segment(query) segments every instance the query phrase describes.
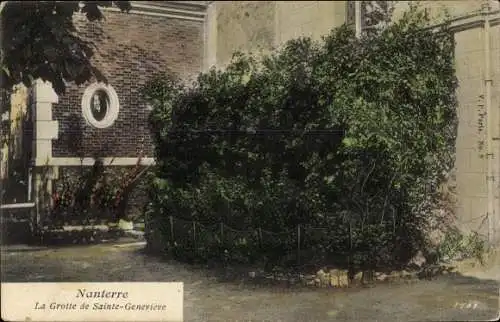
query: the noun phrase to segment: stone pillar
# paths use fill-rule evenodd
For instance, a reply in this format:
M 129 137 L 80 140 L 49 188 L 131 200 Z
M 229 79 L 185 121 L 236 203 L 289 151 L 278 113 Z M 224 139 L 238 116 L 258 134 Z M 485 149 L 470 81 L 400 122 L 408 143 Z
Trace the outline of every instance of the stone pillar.
M 58 103 L 58 96 L 54 91 L 50 83 L 39 80 L 34 83 L 32 104 L 34 120 L 33 156 L 34 162 L 34 192 L 36 207 L 36 224 L 38 228 L 51 203 L 52 185 L 52 180 L 57 179 L 58 169 L 51 165 L 52 153 L 52 140 L 58 138 L 58 122 L 52 119 L 52 104 Z
M 36 81 L 34 91 L 33 103 L 34 113 L 34 126 L 35 134 L 34 138 L 35 142 L 35 166 L 44 166 L 49 165 L 52 157 L 52 140 L 58 138 L 58 122 L 53 120 L 52 119 L 52 103 L 58 103 L 58 97 L 52 88 L 51 84 L 47 82 Z
M 500 86 L 500 24 L 498 23 L 500 16 L 500 1 L 495 1 L 489 0 L 489 11 L 497 13 L 490 19 L 497 22 L 491 23 L 490 34 L 490 46 L 491 72 L 491 101 L 490 116 L 492 119 L 490 123 L 492 128 L 490 129 L 491 141 L 491 152 L 493 155 L 492 169 L 493 191 L 492 198 L 493 218 L 492 222 L 494 239 L 492 242 L 495 247 L 500 247 Z
M 208 5 L 205 23 L 205 49 L 204 70 L 207 71 L 212 67 L 217 64 L 216 50 L 217 52 L 217 19 L 216 2 L 212 2 L 212 3 Z
M 499 127 L 500 114 L 498 108 L 500 106 L 498 96 L 500 92 L 498 88 L 498 77 L 500 69 L 500 57 L 498 56 L 500 43 L 499 40 L 500 31 L 498 23 L 499 14 L 494 15 L 494 10 L 500 8 L 490 0 L 483 0 L 483 8 L 484 25 L 483 30 L 484 52 L 484 76 L 485 102 L 487 134 L 487 162 L 488 204 L 489 226 L 490 245 L 499 246 L 500 239 L 499 218 L 500 214 L 499 175 L 499 163 L 498 159 L 500 154 L 499 146 L 500 134 Z

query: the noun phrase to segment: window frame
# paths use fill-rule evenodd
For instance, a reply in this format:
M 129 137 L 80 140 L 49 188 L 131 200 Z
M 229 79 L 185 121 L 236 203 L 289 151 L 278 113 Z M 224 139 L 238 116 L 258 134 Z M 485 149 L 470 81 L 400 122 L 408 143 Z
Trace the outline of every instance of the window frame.
M 107 128 L 113 125 L 118 117 L 120 106 L 118 97 L 116 92 L 112 86 L 108 84 L 100 83 L 93 83 L 86 88 L 83 94 L 81 104 L 82 114 L 88 125 L 93 126 L 91 127 L 102 129 Z M 104 92 L 107 96 L 109 103 L 105 115 L 102 120 L 98 120 L 94 117 L 92 109 L 92 102 L 94 95 L 99 91 Z

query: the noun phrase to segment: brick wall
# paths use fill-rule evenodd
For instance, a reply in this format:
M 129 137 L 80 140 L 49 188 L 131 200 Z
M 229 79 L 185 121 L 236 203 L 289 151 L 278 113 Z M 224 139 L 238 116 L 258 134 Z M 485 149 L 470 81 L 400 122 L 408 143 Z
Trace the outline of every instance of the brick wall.
M 152 144 L 147 123 L 148 111 L 144 102 L 140 99 L 139 90 L 154 73 L 169 69 L 184 79 L 196 74 L 201 70 L 203 61 L 203 22 L 186 20 L 168 17 L 153 16 L 107 11 L 105 15 L 106 19 L 100 22 L 89 22 L 84 18 L 79 16 L 75 17 L 75 23 L 81 36 L 93 42 L 96 46 L 93 58 L 95 65 L 106 77 L 117 93 L 120 105 L 120 111 L 116 122 L 109 128 L 97 129 L 87 125 L 82 115 L 81 104 L 83 92 L 90 82 L 79 86 L 70 86 L 65 94 L 59 97 L 59 103 L 53 105 L 53 119 L 59 121 L 59 138 L 52 143 L 52 157 L 93 157 L 97 155 L 104 157 L 136 157 L 141 149 L 147 156 L 152 157 Z

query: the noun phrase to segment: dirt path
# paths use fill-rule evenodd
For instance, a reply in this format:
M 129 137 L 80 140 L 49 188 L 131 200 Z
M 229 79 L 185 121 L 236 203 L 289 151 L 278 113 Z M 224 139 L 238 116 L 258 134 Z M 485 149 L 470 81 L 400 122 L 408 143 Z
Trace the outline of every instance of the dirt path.
M 463 321 L 490 320 L 499 315 L 499 290 L 497 282 L 468 277 L 443 277 L 433 281 L 417 281 L 410 284 L 377 285 L 376 287 L 341 290 L 331 289 L 327 290 L 293 289 L 282 287 L 266 287 L 237 282 L 223 283 L 210 271 L 197 269 L 172 261 L 164 261 L 150 257 L 141 252 L 141 246 L 117 247 L 113 245 L 96 245 L 59 248 L 38 248 L 19 246 L 2 247 L 1 282 L 12 282 L 31 281 L 35 282 L 120 281 L 184 281 L 185 321 L 366 321 L 418 321 L 459 320 Z

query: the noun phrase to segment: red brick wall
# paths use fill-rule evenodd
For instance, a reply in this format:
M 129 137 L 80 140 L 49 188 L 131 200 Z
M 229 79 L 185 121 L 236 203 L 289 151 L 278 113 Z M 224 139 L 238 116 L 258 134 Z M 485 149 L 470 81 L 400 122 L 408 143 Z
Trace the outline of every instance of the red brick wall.
M 139 90 L 153 74 L 168 69 L 184 78 L 191 77 L 201 71 L 203 56 L 203 22 L 116 12 L 105 12 L 106 19 L 100 22 L 89 22 L 80 16 L 74 19 L 82 37 L 92 41 L 96 46 L 93 58 L 95 64 L 106 77 L 117 93 L 120 104 L 120 111 L 117 119 L 111 127 L 104 129 L 97 129 L 87 125 L 81 111 L 81 101 L 84 90 L 90 83 L 79 86 L 71 85 L 65 95 L 59 97 L 59 103 L 53 106 L 53 119 L 59 120 L 59 139 L 53 141 L 52 155 L 56 157 L 136 157 L 142 148 L 148 157 L 152 157 L 152 144 L 147 123 L 148 111 L 144 102 L 140 99 Z

